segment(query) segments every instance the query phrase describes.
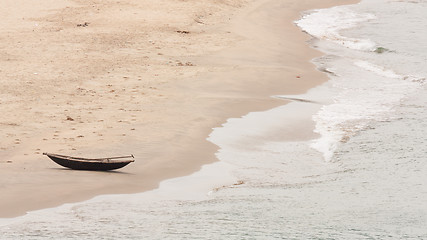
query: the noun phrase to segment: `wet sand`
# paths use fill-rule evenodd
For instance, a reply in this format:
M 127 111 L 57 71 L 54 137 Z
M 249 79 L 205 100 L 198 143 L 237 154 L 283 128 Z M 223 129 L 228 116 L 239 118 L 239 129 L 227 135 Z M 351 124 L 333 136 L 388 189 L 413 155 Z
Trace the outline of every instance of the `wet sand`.
M 316 71 L 310 60 L 321 54 L 310 48 L 306 42 L 310 37 L 299 30 L 293 23 L 303 10 L 357 2 L 332 0 L 312 1 L 283 0 L 279 1 L 266 0 L 248 1 L 241 0 L 157 1 L 121 2 L 53 1 L 20 1 L 2 1 L 0 12 L 4 18 L 0 25 L 1 38 L 0 45 L 0 137 L 0 217 L 11 217 L 21 215 L 28 211 L 57 206 L 64 203 L 84 200 L 100 194 L 140 192 L 156 188 L 161 180 L 190 174 L 198 170 L 202 165 L 216 161 L 215 154 L 217 147 L 206 140 L 213 127 L 219 126 L 229 118 L 241 116 L 249 112 L 264 110 L 287 103 L 270 97 L 279 94 L 299 94 L 327 80 L 326 74 Z M 73 171 L 60 167 L 41 154 L 44 152 L 90 157 L 101 157 L 134 154 L 137 161 L 118 171 L 107 172 Z M 311 119 L 304 119 L 292 134 L 285 136 L 288 140 L 313 138 Z

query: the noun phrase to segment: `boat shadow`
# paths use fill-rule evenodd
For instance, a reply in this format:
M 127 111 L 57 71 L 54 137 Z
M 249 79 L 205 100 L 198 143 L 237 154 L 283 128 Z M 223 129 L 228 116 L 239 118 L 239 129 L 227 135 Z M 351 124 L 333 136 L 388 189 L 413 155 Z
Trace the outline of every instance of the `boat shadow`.
M 57 167 L 58 168 L 49 168 L 53 170 L 63 171 L 80 172 L 93 172 L 103 174 L 117 174 L 130 175 L 134 175 L 133 173 L 125 172 L 126 171 L 112 170 L 103 171 L 99 170 L 77 170 L 65 168 L 61 168 Z

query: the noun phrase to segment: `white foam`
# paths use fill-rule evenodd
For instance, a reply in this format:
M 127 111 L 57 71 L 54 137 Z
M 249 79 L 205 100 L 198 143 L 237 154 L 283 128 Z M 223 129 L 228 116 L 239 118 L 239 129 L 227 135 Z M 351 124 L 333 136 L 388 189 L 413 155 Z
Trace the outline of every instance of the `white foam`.
M 389 25 L 389 21 L 383 19 L 391 16 L 384 16 L 381 8 L 374 12 L 372 8 L 385 6 L 382 1 L 363 1 L 359 4 L 350 6 L 341 6 L 307 12 L 296 24 L 303 30 L 315 37 L 324 41 L 316 42 L 316 46 L 326 53 L 333 55 L 322 59 L 316 60 L 316 64 L 323 69 L 333 69 L 330 83 L 332 103 L 324 105 L 318 113 L 312 116 L 316 123 L 315 132 L 319 133 L 322 137 L 312 142 L 311 146 L 323 154 L 326 161 L 331 160 L 338 146 L 359 131 L 369 127 L 370 121 L 381 121 L 388 120 L 392 116 L 393 110 L 406 97 L 417 91 L 425 81 L 425 77 L 400 74 L 403 68 L 399 65 L 407 66 L 397 59 L 415 60 L 413 66 L 419 66 L 420 60 L 417 50 L 423 48 L 407 48 L 408 39 L 401 34 L 393 36 L 402 42 L 404 47 L 387 37 L 391 29 L 404 30 L 397 26 Z M 375 41 L 394 50 L 386 54 L 379 54 L 373 51 L 376 47 Z M 347 37 L 343 31 L 350 29 L 352 33 L 359 31 L 365 34 L 357 34 L 360 38 Z M 366 26 L 371 26 L 370 32 L 364 33 Z M 382 28 L 375 27 L 378 22 L 382 22 Z M 424 21 L 419 19 L 412 26 Z M 359 11 L 365 8 L 370 11 Z M 376 24 L 366 24 L 370 21 Z
M 399 105 L 405 97 L 418 90 L 423 82 L 419 80 L 420 78 L 402 76 L 391 70 L 372 63 L 368 61 L 343 59 L 335 59 L 327 64 L 333 64 L 341 77 L 334 77 L 330 80 L 329 87 L 333 89 L 330 93 L 337 93 L 333 97 L 333 103 L 324 105 L 318 113 L 313 116 L 316 126 L 315 132 L 320 134 L 321 138 L 314 140 L 311 145 L 315 149 L 322 153 L 326 161 L 331 160 L 338 146 L 359 131 L 368 127 L 371 121 L 381 121 L 388 120 L 393 112 L 394 107 Z
M 358 61 L 354 62 L 355 65 L 364 69 L 375 73 L 381 76 L 387 77 L 390 78 L 402 78 L 402 76 L 395 73 L 393 70 L 389 69 L 385 69 L 385 68 L 369 62 L 360 60 L 361 61 Z
M 299 20 L 295 22 L 300 28 L 316 38 L 328 40 L 352 49 L 358 50 L 371 51 L 375 48 L 376 44 L 372 41 L 368 39 L 361 39 L 346 37 L 340 34 L 341 30 L 352 28 L 358 24 L 375 18 L 375 16 L 371 14 L 363 14 L 354 12 L 347 7 L 340 6 L 327 9 L 320 9 L 308 12 Z

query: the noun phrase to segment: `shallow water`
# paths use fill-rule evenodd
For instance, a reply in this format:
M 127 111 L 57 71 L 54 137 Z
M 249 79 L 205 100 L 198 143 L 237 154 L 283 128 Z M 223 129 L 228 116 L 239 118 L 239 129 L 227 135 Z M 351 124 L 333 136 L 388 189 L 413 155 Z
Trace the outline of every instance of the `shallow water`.
M 300 96 L 284 96 L 303 98 L 313 102 L 296 102 L 264 112 L 252 113 L 238 119 L 231 119 L 220 128 L 215 129 L 208 139 L 221 147 L 217 155 L 221 162 L 206 166 L 192 176 L 164 181 L 159 189 L 142 194 L 100 196 L 88 201 L 34 212 L 20 218 L 0 220 L 0 232 L 3 239 L 266 239 L 427 239 L 427 184 L 425 180 L 427 173 L 427 108 L 426 68 L 427 44 L 427 1 L 407 1 L 365 0 L 361 4 L 308 12 L 298 24 L 306 31 L 316 37 L 312 42 L 313 46 L 323 51 L 326 55 L 314 61 L 321 70 L 329 73 L 331 81 Z M 283 142 L 278 135 L 287 133 L 298 120 L 292 115 L 297 110 L 312 113 L 320 138 L 312 141 Z M 384 49 L 382 53 L 374 52 L 380 47 Z

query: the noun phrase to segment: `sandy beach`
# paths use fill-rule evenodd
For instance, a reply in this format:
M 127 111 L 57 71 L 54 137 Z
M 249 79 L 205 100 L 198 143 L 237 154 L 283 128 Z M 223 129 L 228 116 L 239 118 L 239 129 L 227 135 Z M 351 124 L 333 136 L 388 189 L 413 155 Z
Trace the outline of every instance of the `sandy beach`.
M 249 112 L 264 110 L 287 103 L 270 96 L 280 94 L 299 94 L 327 80 L 326 74 L 316 70 L 310 60 L 321 54 L 308 46 L 309 37 L 293 24 L 303 10 L 358 2 L 354 0 L 297 1 L 293 0 L 216 0 L 187 0 L 137 1 L 54 1 L 0 0 L 2 21 L 0 25 L 0 132 L 0 217 L 12 217 L 22 215 L 28 211 L 57 206 L 63 203 L 81 201 L 102 194 L 141 192 L 156 188 L 162 180 L 190 174 L 198 170 L 202 165 L 216 161 L 215 154 L 217 147 L 206 140 L 210 132 L 231 117 L 239 117 Z M 106 172 L 74 171 L 60 167 L 46 157 L 43 151 L 75 156 L 100 157 L 134 154 L 137 161 L 118 171 Z M 312 119 L 302 119 L 300 124 L 282 136 L 289 140 L 313 138 L 314 134 Z

